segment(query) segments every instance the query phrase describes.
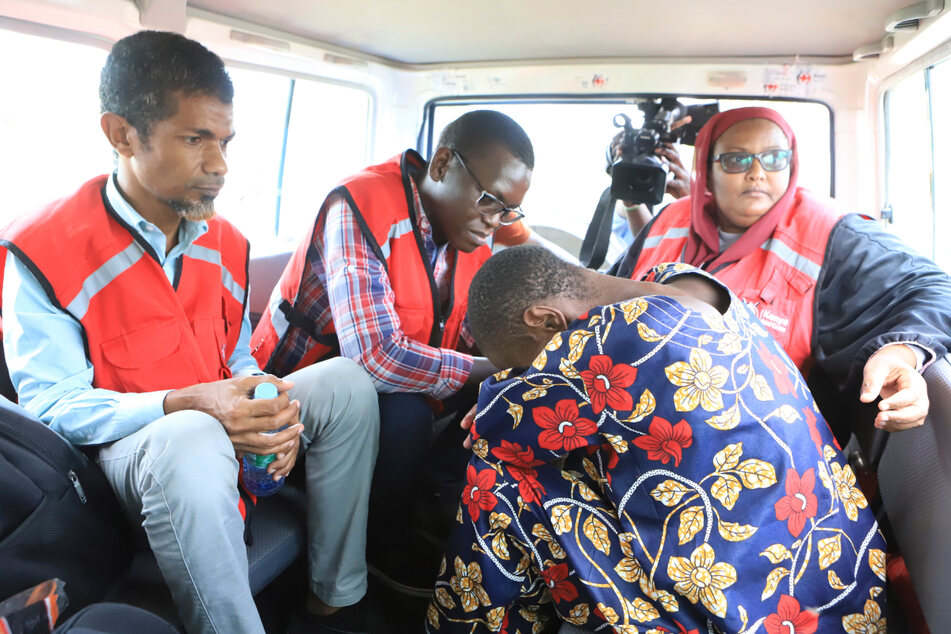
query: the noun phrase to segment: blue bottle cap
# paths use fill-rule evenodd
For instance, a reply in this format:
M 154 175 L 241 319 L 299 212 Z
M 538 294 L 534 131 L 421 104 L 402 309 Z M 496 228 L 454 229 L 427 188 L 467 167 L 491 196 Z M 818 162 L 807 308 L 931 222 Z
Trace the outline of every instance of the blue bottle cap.
M 276 398 L 278 395 L 278 389 L 273 383 L 265 382 L 257 385 L 254 391 L 253 399 L 267 399 Z

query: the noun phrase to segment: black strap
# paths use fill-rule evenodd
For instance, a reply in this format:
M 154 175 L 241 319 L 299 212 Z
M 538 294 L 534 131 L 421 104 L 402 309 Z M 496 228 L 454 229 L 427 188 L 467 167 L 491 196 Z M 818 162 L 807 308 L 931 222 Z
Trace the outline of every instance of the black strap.
M 611 186 L 604 190 L 600 198 L 591 221 L 587 229 L 580 251 L 579 260 L 584 267 L 596 270 L 601 266 L 605 258 L 610 240 L 614 210 L 617 199 L 611 194 Z
M 282 312 L 289 324 L 303 331 L 320 344 L 330 348 L 330 354 L 335 355 L 339 353 L 339 342 L 335 332 L 326 334 L 318 333 L 314 327 L 314 321 L 297 309 L 285 298 L 283 298 L 278 308 Z

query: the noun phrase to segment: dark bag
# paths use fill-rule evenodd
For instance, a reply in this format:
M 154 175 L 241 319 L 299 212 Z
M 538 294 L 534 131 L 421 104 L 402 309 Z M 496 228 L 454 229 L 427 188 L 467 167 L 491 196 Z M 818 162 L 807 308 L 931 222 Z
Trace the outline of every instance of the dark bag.
M 131 556 L 131 530 L 102 471 L 76 448 L 24 410 L 0 397 L 0 600 L 51 578 L 63 579 L 70 603 L 68 612 L 73 612 L 104 597 L 128 567 Z

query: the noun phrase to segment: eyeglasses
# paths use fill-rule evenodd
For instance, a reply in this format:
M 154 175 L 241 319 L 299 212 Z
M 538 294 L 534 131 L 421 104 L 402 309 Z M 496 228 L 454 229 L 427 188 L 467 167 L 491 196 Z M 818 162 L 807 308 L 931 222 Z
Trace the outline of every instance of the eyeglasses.
M 746 172 L 752 167 L 753 159 L 758 159 L 764 171 L 781 171 L 788 167 L 792 151 L 788 149 L 776 149 L 768 150 L 755 154 L 747 152 L 732 152 L 722 153 L 712 158 L 710 163 L 719 162 L 724 172 L 733 174 Z
M 514 223 L 521 219 L 525 216 L 520 206 L 509 207 L 502 201 L 490 193 L 486 191 L 476 176 L 472 172 L 459 152 L 454 149 L 450 148 L 451 151 L 473 180 L 481 191 L 479 196 L 476 201 L 477 210 L 484 216 L 493 216 L 500 213 L 500 225 L 509 225 Z

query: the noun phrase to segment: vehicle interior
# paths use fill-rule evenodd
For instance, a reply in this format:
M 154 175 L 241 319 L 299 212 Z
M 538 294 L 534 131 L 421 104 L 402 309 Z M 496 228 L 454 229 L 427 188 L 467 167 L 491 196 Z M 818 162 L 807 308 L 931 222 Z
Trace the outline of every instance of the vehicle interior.
M 235 85 L 235 140 L 229 152 L 229 176 L 216 208 L 251 238 L 251 320 L 258 319 L 291 252 L 310 228 L 321 199 L 346 175 L 412 147 L 426 157 L 443 127 L 462 113 L 481 108 L 499 109 L 519 121 L 532 139 L 537 157 L 532 186 L 524 201 L 525 221 L 541 236 L 577 256 L 601 191 L 610 184 L 604 153 L 617 131 L 614 115 L 624 112 L 638 128 L 644 121 L 639 103 L 672 96 L 685 105 L 717 104 L 719 109 L 765 104 L 780 111 L 796 131 L 802 157 L 801 185 L 839 200 L 847 209 L 878 219 L 886 229 L 947 270 L 951 264 L 942 236 L 950 238 L 951 202 L 951 143 L 951 81 L 951 5 L 942 0 L 804 0 L 784 3 L 729 0 L 678 3 L 608 0 L 598 3 L 532 0 L 442 3 L 323 0 L 0 0 L 0 146 L 7 201 L 0 211 L 0 223 L 70 190 L 92 174 L 111 171 L 114 158 L 98 127 L 98 73 L 112 42 L 141 29 L 173 30 L 199 41 L 223 58 Z M 845 451 L 878 473 L 879 505 L 903 553 L 929 631 L 951 631 L 951 608 L 941 583 L 951 566 L 950 522 L 951 448 L 951 361 L 941 358 L 925 371 L 932 408 L 925 426 L 890 436 L 871 430 L 867 409 L 848 414 L 855 436 Z M 304 541 L 300 490 L 290 487 L 267 501 L 252 530 L 251 581 L 263 613 L 282 610 L 282 596 L 300 576 Z M 144 553 L 114 596 L 169 615 L 170 607 L 155 566 Z M 418 608 L 377 592 L 373 616 L 382 632 L 404 632 L 423 619 Z M 623 254 L 626 244 L 613 239 L 604 266 Z M 912 631 L 900 612 L 890 622 L 890 631 Z M 680 154 L 688 167 L 693 148 L 683 143 Z

